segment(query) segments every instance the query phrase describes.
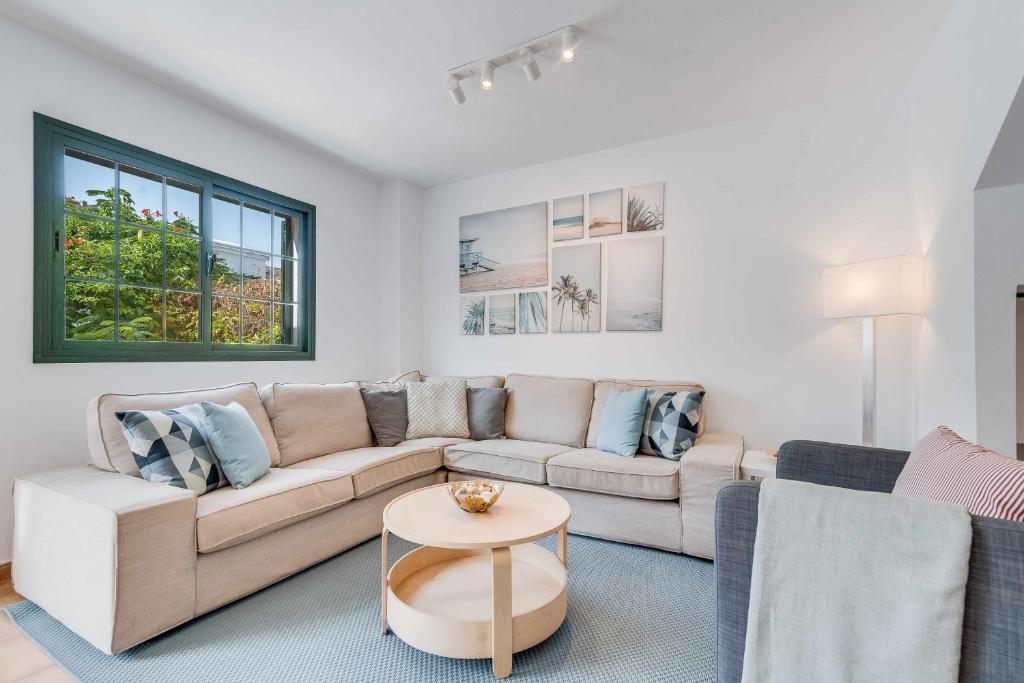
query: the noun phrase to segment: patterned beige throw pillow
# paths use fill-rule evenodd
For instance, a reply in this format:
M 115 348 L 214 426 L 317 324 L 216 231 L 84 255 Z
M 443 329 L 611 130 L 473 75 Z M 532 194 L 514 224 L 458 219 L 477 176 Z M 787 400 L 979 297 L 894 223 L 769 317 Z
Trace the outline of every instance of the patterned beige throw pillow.
M 408 417 L 407 439 L 436 437 L 470 438 L 467 404 L 467 382 L 462 379 L 453 379 L 435 383 L 423 383 L 411 382 L 406 384 Z

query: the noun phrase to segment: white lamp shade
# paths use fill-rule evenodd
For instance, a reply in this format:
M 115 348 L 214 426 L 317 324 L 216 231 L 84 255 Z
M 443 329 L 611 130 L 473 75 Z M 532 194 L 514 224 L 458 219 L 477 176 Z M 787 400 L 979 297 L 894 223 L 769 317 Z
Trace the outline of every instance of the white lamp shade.
M 826 268 L 823 273 L 824 314 L 825 318 L 875 317 L 880 316 L 917 314 L 922 312 L 922 265 L 920 257 L 898 256 Z

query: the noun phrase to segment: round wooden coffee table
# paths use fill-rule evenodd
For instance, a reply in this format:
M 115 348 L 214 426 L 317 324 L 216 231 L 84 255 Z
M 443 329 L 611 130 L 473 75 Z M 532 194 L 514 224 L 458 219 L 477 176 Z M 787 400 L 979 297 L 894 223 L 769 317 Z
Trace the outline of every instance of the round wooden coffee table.
M 456 658 L 492 658 L 493 675 L 502 679 L 512 672 L 512 655 L 540 643 L 557 630 L 565 618 L 567 607 L 567 547 L 566 526 L 572 510 L 563 498 L 543 488 L 509 482 L 495 506 L 483 513 L 466 513 L 451 501 L 444 483 L 400 495 L 384 509 L 382 539 L 382 629 L 385 634 L 389 628 L 407 644 L 429 653 Z M 421 545 L 388 568 L 387 545 L 389 533 Z M 557 533 L 557 556 L 532 542 Z

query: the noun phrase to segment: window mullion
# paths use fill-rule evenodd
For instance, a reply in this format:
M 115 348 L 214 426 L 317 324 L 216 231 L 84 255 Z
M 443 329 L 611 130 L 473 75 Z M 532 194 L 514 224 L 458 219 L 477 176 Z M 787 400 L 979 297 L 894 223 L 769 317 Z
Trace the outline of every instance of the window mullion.
M 212 220 L 213 184 L 207 180 L 203 185 L 203 192 L 200 222 L 201 253 L 200 274 L 200 342 L 205 351 L 211 351 L 213 347 L 212 336 L 212 320 L 213 310 L 212 287 L 212 274 L 210 266 L 210 259 L 213 253 L 213 231 Z
M 114 190 L 114 274 L 114 343 L 118 342 L 120 338 L 120 297 L 121 281 L 120 246 L 121 224 L 120 218 L 121 200 L 120 184 L 121 176 L 121 166 L 120 162 L 115 161 Z

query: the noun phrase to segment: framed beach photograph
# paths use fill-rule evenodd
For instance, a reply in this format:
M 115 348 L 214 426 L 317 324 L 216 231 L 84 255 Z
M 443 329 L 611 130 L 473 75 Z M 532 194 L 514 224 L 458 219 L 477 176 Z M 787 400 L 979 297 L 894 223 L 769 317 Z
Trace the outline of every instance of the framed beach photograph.
M 552 331 L 558 333 L 599 332 L 601 327 L 601 243 L 585 244 L 552 248 L 552 274 L 550 324 Z
M 664 238 L 659 236 L 610 241 L 608 245 L 607 310 L 606 327 L 607 331 L 660 331 L 662 327 Z
M 460 334 L 464 335 L 477 336 L 484 335 L 485 327 L 485 319 L 486 305 L 484 296 L 464 296 L 460 298 Z
M 548 285 L 547 242 L 547 201 L 501 210 L 461 217 L 459 228 L 459 264 L 460 292 L 468 292 L 505 289 L 519 289 Z
M 545 292 L 519 292 L 518 297 L 518 329 L 520 334 L 547 333 L 547 300 Z
M 580 239 L 585 235 L 583 227 L 584 217 L 583 194 L 553 200 L 552 223 L 552 237 L 555 242 L 567 240 Z
M 515 294 L 510 294 L 489 295 L 488 300 L 488 313 L 489 335 L 496 335 L 515 334 Z
M 626 218 L 627 224 L 627 232 L 636 232 L 658 230 L 664 228 L 664 182 L 634 186 L 628 189 Z
M 622 232 L 622 198 L 623 192 L 621 188 L 609 190 L 589 194 L 589 219 L 588 230 L 590 237 L 596 237 L 619 234 Z

